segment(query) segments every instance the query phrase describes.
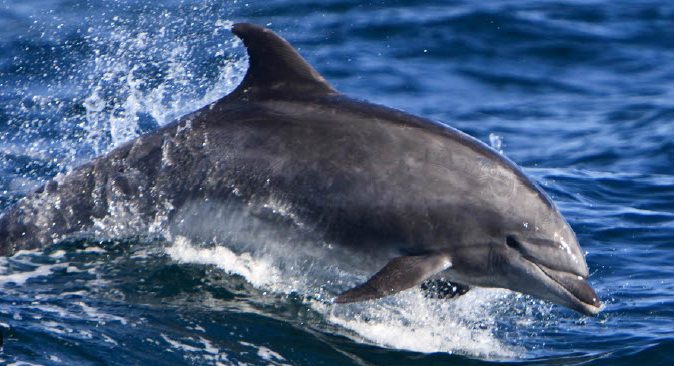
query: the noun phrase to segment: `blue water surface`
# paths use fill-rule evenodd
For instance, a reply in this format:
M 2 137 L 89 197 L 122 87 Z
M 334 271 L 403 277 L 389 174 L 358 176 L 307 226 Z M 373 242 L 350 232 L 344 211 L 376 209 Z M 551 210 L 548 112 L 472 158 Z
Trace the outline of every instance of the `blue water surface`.
M 0 364 L 87 365 L 266 364 L 281 365 L 424 365 L 514 363 L 618 365 L 674 365 L 674 1 L 361 1 L 341 0 L 201 1 L 0 0 L 0 208 L 4 209 L 51 178 L 225 95 L 234 88 L 247 69 L 245 51 L 228 30 L 232 22 L 243 21 L 266 25 L 286 37 L 340 92 L 445 122 L 501 150 L 549 193 L 578 234 L 591 271 L 590 281 L 606 304 L 603 313 L 591 318 L 531 298 L 499 290 L 475 290 L 446 304 L 409 294 L 364 308 L 338 309 L 308 296 L 311 273 L 275 267 L 261 260 L 195 251 L 184 243 L 80 240 L 0 260 L 0 330 L 5 338 Z

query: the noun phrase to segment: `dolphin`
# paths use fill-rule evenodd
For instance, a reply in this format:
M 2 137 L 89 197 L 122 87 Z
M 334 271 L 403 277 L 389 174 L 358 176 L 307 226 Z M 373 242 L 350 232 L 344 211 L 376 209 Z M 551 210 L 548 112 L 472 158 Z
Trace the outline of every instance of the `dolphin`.
M 267 28 L 241 22 L 232 26 L 232 32 L 242 40 L 249 55 L 249 67 L 240 85 L 227 96 L 54 179 L 16 203 L 0 216 L 0 254 L 8 257 L 19 250 L 37 248 L 80 235 L 90 234 L 114 221 L 119 229 L 106 232 L 110 237 L 150 233 L 175 219 L 182 208 L 200 201 L 226 205 L 238 201 L 254 209 L 273 199 L 286 203 L 288 217 L 312 227 L 321 237 L 360 258 L 370 258 L 381 266 L 371 269 L 372 278 L 337 295 L 335 303 L 347 303 L 382 298 L 419 285 L 459 283 L 463 294 L 470 286 L 504 288 L 541 298 L 587 315 L 597 314 L 603 305 L 588 282 L 588 267 L 574 232 L 549 197 L 512 162 L 476 139 L 446 125 L 397 110 L 348 97 L 338 92 L 285 40 Z

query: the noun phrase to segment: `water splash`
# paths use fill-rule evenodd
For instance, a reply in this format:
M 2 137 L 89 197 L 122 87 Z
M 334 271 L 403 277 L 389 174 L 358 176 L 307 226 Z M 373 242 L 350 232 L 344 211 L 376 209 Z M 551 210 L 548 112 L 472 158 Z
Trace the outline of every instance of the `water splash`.
M 223 31 L 231 27 L 231 21 L 218 19 L 214 22 L 212 34 L 207 37 L 202 34 L 195 36 L 184 34 L 176 38 L 173 30 L 182 26 L 185 20 L 174 20 L 161 27 L 156 32 L 138 31 L 122 20 L 118 19 L 110 25 L 113 29 L 104 33 L 113 35 L 108 39 L 100 40 L 96 37 L 92 37 L 94 50 L 93 69 L 87 78 L 95 82 L 83 103 L 86 113 L 82 126 L 86 132 L 84 140 L 99 155 L 132 139 L 143 133 L 168 123 L 183 115 L 218 99 L 233 89 L 239 82 L 247 66 L 246 58 L 236 56 L 231 52 L 241 45 L 237 38 L 224 35 Z M 218 38 L 217 47 L 212 46 L 209 53 L 197 48 L 204 46 L 205 38 Z M 198 59 L 206 54 L 207 60 Z
M 503 144 L 503 137 L 498 135 L 494 133 L 489 133 L 489 138 L 490 146 L 495 150 L 501 154 L 503 154 L 502 146 Z
M 1 111 L 7 119 L 6 126 L 0 133 L 0 166 L 10 178 L 0 183 L 11 191 L 24 180 L 41 182 L 59 172 L 67 171 L 142 134 L 155 129 L 216 100 L 230 92 L 239 82 L 247 67 L 247 61 L 239 40 L 227 31 L 233 23 L 227 18 L 229 11 L 212 2 L 174 8 L 159 6 L 141 13 L 128 9 L 131 5 L 121 2 L 108 2 L 108 11 L 83 16 L 77 27 L 63 25 L 63 19 L 52 11 L 34 15 L 35 20 L 26 31 L 39 40 L 26 44 L 25 53 L 13 58 L 18 70 L 26 71 L 0 92 L 6 106 Z
M 326 248 L 325 263 L 303 260 L 295 256 L 302 251 L 284 249 L 284 256 L 269 255 L 267 251 L 237 253 L 222 246 L 204 248 L 194 245 L 187 238 L 179 237 L 165 251 L 173 260 L 181 263 L 204 264 L 213 265 L 230 274 L 240 275 L 256 287 L 266 292 L 301 295 L 310 308 L 322 315 L 326 321 L 341 328 L 341 333 L 357 341 L 364 341 L 386 347 L 427 353 L 440 352 L 464 354 L 484 358 L 514 358 L 524 350 L 502 342 L 495 333 L 498 315 L 494 306 L 511 292 L 504 290 L 475 290 L 454 301 L 428 299 L 417 289 L 404 292 L 393 297 L 362 303 L 339 305 L 330 302 L 336 292 L 336 286 L 361 282 L 363 273 L 348 273 L 330 261 L 337 257 Z M 277 247 L 288 243 L 275 243 Z
M 175 260 L 181 263 L 193 263 L 214 265 L 230 274 L 236 274 L 244 277 L 255 286 L 260 287 L 268 286 L 275 287 L 280 281 L 281 275 L 277 269 L 273 267 L 268 258 L 253 259 L 250 253 L 236 254 L 226 247 L 220 246 L 212 248 L 199 248 L 192 246 L 189 240 L 184 237 L 177 237 L 172 245 L 166 249 L 167 254 Z

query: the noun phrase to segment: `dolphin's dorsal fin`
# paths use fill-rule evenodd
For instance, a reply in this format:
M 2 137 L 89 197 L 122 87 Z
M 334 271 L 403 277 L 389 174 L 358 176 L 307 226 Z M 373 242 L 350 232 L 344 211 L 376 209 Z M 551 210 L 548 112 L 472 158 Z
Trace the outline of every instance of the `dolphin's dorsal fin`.
M 232 92 L 231 96 L 247 99 L 255 99 L 291 95 L 299 93 L 304 94 L 333 94 L 337 93 L 317 71 L 303 59 L 301 55 L 283 38 L 266 28 L 247 23 L 238 23 L 233 25 L 232 32 L 242 40 L 247 49 L 249 57 L 249 68 L 241 84 Z

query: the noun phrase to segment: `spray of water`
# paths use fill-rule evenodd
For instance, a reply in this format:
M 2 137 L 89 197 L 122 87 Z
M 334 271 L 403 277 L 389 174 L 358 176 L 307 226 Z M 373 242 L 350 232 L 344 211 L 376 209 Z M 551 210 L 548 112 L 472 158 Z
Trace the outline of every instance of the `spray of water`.
M 63 14 L 53 10 L 31 16 L 34 20 L 25 31 L 30 36 L 23 53 L 13 59 L 19 78 L 5 77 L 7 85 L 0 89 L 0 98 L 3 102 L 0 130 L 0 166 L 6 179 L 0 182 L 1 188 L 9 193 L 23 194 L 59 172 L 67 171 L 130 140 L 218 99 L 233 89 L 241 79 L 247 66 L 247 61 L 239 40 L 228 31 L 232 22 L 226 19 L 228 11 L 219 4 L 186 5 L 176 8 L 157 6 L 139 13 L 132 5 L 121 2 L 111 2 L 106 5 L 110 9 L 95 14 L 77 13 L 75 9 L 63 9 Z M 81 17 L 78 22 L 63 22 L 65 16 Z
M 498 303 L 510 295 L 510 291 L 478 289 L 470 292 L 459 299 L 449 301 L 425 298 L 419 289 L 410 290 L 390 298 L 347 305 L 332 304 L 332 300 L 338 288 L 362 282 L 368 273 L 359 271 L 346 271 L 332 260 L 340 256 L 331 246 L 325 246 L 322 257 L 307 259 L 300 250 L 290 249 L 290 243 L 257 243 L 261 249 L 248 252 L 237 253 L 223 245 L 203 248 L 194 244 L 184 237 L 177 237 L 165 251 L 174 260 L 181 263 L 212 265 L 232 275 L 240 275 L 260 290 L 271 293 L 301 295 L 309 307 L 321 314 L 330 323 L 340 327 L 343 334 L 357 341 L 363 341 L 386 347 L 429 353 L 434 352 L 458 353 L 485 358 L 512 358 L 521 352 L 520 348 L 502 342 L 496 334 L 498 312 L 494 310 Z M 269 245 L 282 249 L 283 255 L 273 254 L 263 248 Z

